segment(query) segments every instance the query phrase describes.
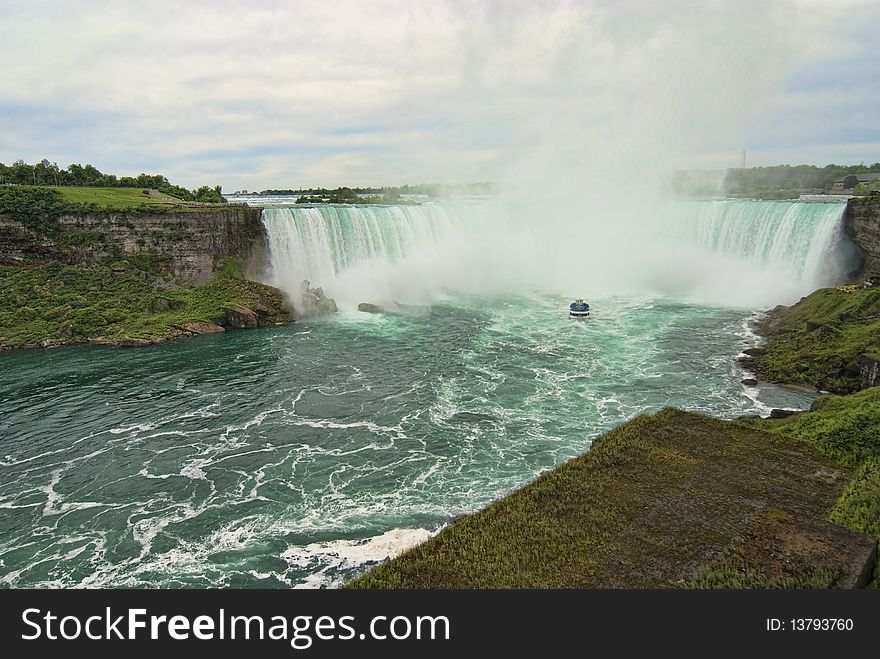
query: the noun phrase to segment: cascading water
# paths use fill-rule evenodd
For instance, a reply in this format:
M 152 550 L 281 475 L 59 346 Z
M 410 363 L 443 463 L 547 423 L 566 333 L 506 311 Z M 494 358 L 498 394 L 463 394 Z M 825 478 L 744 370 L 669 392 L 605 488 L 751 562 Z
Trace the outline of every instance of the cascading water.
M 844 204 L 791 201 L 677 201 L 662 205 L 653 218 L 627 237 L 625 250 L 607 248 L 610 241 L 621 242 L 619 235 L 609 236 L 609 223 L 604 218 L 561 232 L 550 219 L 541 218 L 532 226 L 514 221 L 499 202 L 431 202 L 418 205 L 266 209 L 263 214 L 271 257 L 272 283 L 292 293 L 306 278 L 344 300 L 390 301 L 395 298 L 424 298 L 440 292 L 507 294 L 529 290 L 562 295 L 572 289 L 592 296 L 652 292 L 723 306 L 758 306 L 787 302 L 820 287 L 840 282 L 847 273 L 850 255 L 840 224 Z
M 845 204 L 832 202 L 715 200 L 680 202 L 663 210 L 661 224 L 667 232 L 667 239 L 696 246 L 714 259 L 716 268 L 725 268 L 725 260 L 737 260 L 752 268 L 774 276 L 777 282 L 764 282 L 765 287 L 780 283 L 789 284 L 799 296 L 821 287 L 840 283 L 850 271 L 854 254 L 853 247 L 844 236 L 842 222 Z
M 305 279 L 322 286 L 333 296 L 355 301 L 360 293 L 368 299 L 390 300 L 390 296 L 407 297 L 405 275 L 393 282 L 387 271 L 405 259 L 420 255 L 423 259 L 449 242 L 465 241 L 486 227 L 493 207 L 486 203 L 465 203 L 453 204 L 426 203 L 421 204 L 390 206 L 325 206 L 314 208 L 265 209 L 262 216 L 269 240 L 271 283 L 293 295 Z

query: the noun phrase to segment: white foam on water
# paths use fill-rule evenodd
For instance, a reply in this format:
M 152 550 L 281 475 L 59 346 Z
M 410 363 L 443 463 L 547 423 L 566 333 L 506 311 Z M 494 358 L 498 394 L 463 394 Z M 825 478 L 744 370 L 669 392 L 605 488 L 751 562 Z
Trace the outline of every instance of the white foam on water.
M 380 535 L 361 540 L 342 540 L 320 543 L 314 543 L 301 547 L 290 547 L 280 555 L 293 566 L 301 568 L 310 568 L 317 564 L 324 566 L 310 575 L 301 583 L 294 587 L 303 588 L 313 588 L 335 584 L 334 577 L 327 574 L 330 569 L 350 569 L 369 564 L 379 563 L 393 558 L 431 538 L 435 533 L 424 529 L 393 529 Z

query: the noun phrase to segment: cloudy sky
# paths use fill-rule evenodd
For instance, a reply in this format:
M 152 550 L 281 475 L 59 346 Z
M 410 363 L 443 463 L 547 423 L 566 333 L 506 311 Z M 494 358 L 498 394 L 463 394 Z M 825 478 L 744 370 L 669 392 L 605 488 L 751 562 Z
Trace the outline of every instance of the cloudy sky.
M 187 186 L 221 183 L 224 189 L 353 185 L 534 178 L 541 172 L 604 171 L 611 162 L 619 175 L 671 167 L 721 168 L 738 165 L 742 148 L 749 164 L 880 161 L 880 70 L 875 51 L 880 5 L 876 0 L 777 0 L 773 2 L 644 0 L 520 1 L 417 0 L 323 1 L 52 2 L 0 0 L 0 162 L 47 158 L 60 164 L 88 162 L 117 175 L 158 171 Z

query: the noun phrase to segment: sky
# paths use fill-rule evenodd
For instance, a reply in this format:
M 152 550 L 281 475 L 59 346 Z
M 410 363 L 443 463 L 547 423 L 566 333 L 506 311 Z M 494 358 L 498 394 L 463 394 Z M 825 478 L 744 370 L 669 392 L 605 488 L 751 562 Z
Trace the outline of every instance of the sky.
M 50 160 L 62 166 L 79 161 L 119 175 L 159 172 L 188 187 L 222 184 L 224 190 L 496 180 L 518 182 L 607 175 L 608 183 L 676 168 L 718 169 L 739 165 L 743 149 L 748 165 L 880 162 L 880 68 L 874 50 L 880 7 L 876 0 L 778 0 L 774 1 L 594 0 L 429 0 L 317 1 L 57 2 L 0 0 L 0 162 Z

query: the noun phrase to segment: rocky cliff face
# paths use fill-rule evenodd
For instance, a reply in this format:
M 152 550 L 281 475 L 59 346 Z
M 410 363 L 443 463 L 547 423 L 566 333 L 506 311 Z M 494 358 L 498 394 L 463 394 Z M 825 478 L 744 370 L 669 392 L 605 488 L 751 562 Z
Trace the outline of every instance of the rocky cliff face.
M 880 197 L 854 198 L 849 200 L 844 217 L 844 225 L 846 234 L 860 248 L 863 258 L 862 268 L 859 275 L 863 277 L 880 278 Z
M 167 256 L 167 266 L 173 274 L 199 284 L 211 279 L 218 259 L 232 256 L 241 258 L 255 277 L 260 274 L 265 250 L 264 229 L 260 220 L 261 208 L 231 206 L 206 209 L 189 208 L 157 213 L 110 211 L 64 216 L 58 219 L 56 231 L 50 234 L 37 234 L 16 221 L 0 217 L 0 263 L 12 264 L 21 263 L 31 258 L 40 259 L 51 258 L 74 264 L 89 264 L 115 252 L 129 254 L 149 251 Z
M 862 355 L 859 362 L 860 374 L 860 383 L 862 389 L 876 386 L 880 386 L 880 360 L 874 357 L 867 355 Z
M 0 349 L 91 343 L 141 346 L 190 335 L 275 325 L 294 320 L 291 308 L 280 290 L 259 282 L 266 259 L 265 231 L 260 219 L 261 209 L 244 206 L 208 206 L 129 211 L 97 211 L 47 218 L 45 222 L 28 224 L 0 216 Z

